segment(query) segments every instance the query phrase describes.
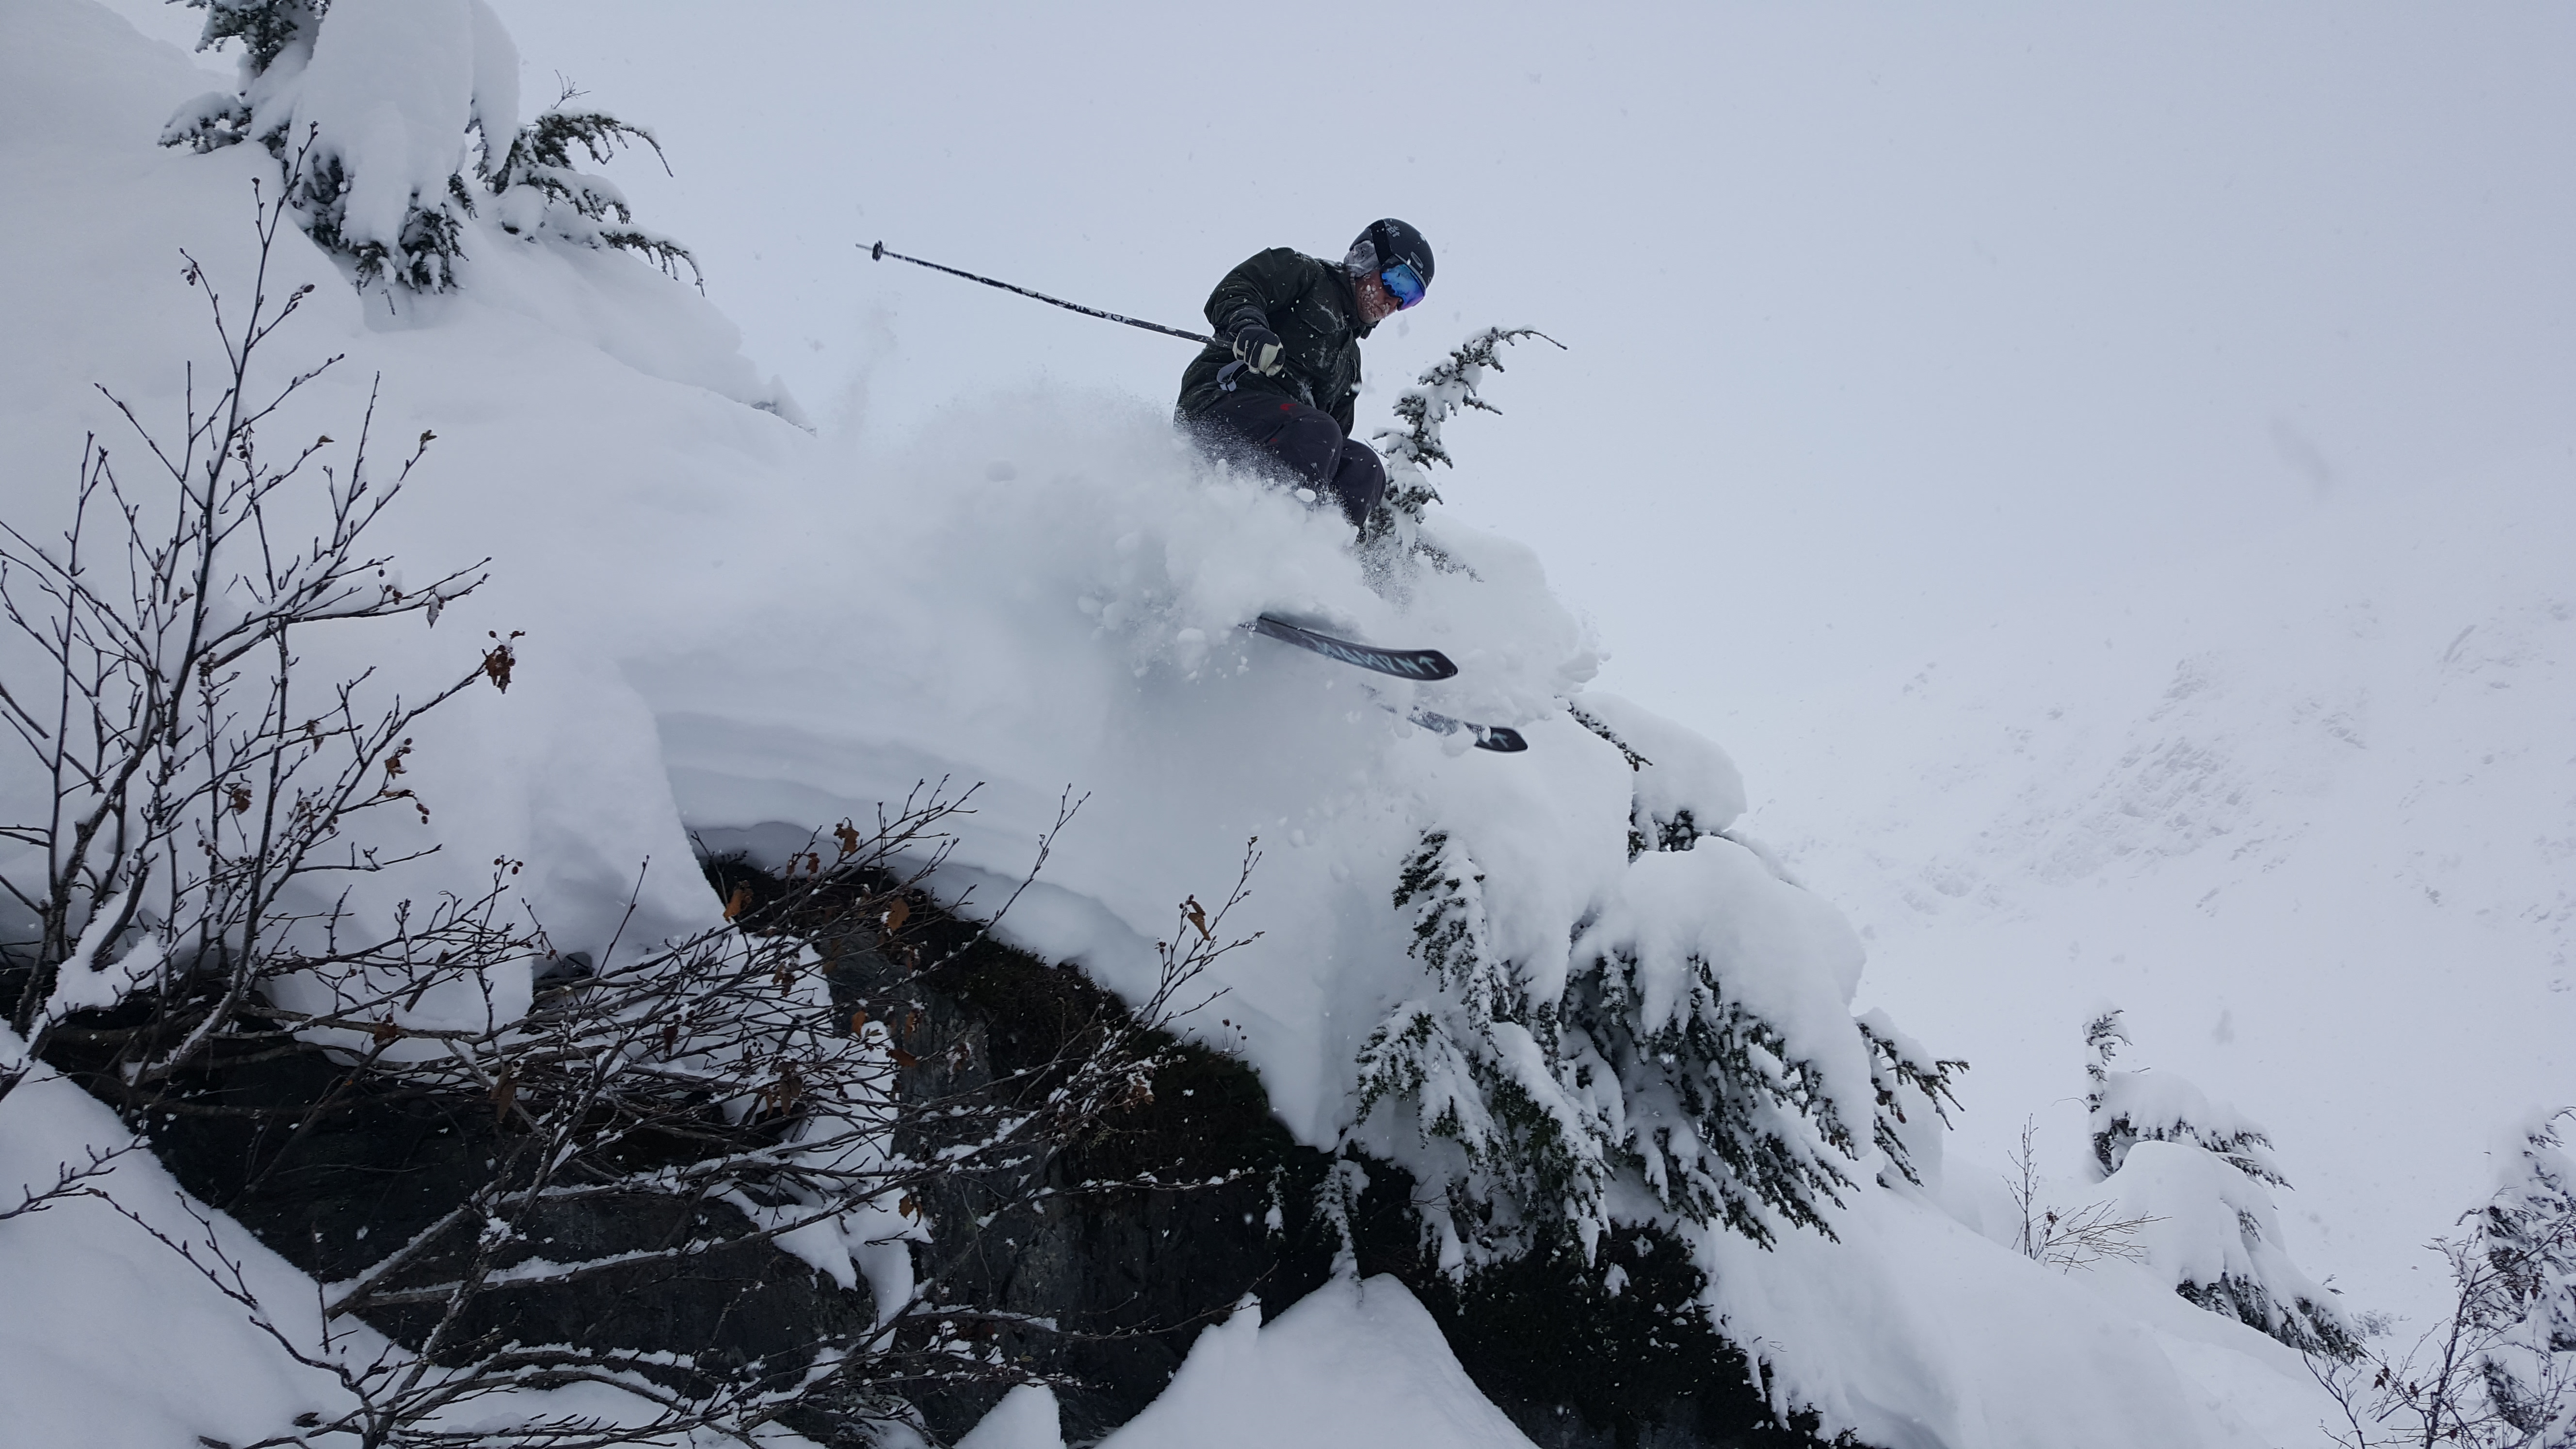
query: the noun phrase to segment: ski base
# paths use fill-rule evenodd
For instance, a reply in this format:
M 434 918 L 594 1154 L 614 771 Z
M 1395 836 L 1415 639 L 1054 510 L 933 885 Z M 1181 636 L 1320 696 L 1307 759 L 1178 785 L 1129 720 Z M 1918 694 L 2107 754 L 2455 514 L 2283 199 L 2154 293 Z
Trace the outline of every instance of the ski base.
M 1264 613 L 1245 627 L 1254 632 L 1370 671 L 1415 681 L 1437 681 L 1454 677 L 1459 670 L 1445 654 L 1433 649 L 1389 649 L 1336 638 Z

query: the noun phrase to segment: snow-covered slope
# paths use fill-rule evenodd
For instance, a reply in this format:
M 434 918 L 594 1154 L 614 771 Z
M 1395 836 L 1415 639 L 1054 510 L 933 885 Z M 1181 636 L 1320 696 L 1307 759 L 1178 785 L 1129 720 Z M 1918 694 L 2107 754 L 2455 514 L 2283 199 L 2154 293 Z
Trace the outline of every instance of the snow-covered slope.
M 1747 755 L 1771 761 L 1751 820 L 1811 885 L 1844 906 L 1873 948 L 1866 996 L 1975 1063 L 1961 1147 L 1999 1167 L 2026 1113 L 2040 1116 L 2050 1171 L 2070 1175 L 2089 1150 L 2081 1141 L 2082 1020 L 2106 997 L 2128 1010 L 2142 1064 L 2178 1071 L 2229 1098 L 2271 1127 L 2292 1191 L 2281 1200 L 2294 1246 L 2361 1306 L 2422 1315 L 2441 1288 L 2422 1242 L 2447 1229 L 2486 1181 L 2485 1144 L 2500 1125 L 2564 1100 L 2576 1075 L 2576 908 L 2569 839 L 2576 780 L 2576 597 L 2564 568 L 2576 535 L 2566 459 L 2541 457 L 2457 481 L 2436 500 L 2322 496 L 2295 527 L 2214 547 L 2192 570 L 2110 579 L 2055 619 L 2015 619 L 1942 652 L 1911 673 L 1814 706 L 1868 728 L 1790 738 L 1775 721 L 1747 720 Z
M 1724 828 L 1742 789 L 1717 749 L 1623 701 L 1580 698 L 1598 649 L 1522 546 L 1434 517 L 1441 541 L 1465 566 L 1374 589 L 1336 522 L 1250 480 L 1212 471 L 1171 437 L 1158 403 L 1058 389 L 967 399 L 906 443 L 866 447 L 794 428 L 704 302 L 630 257 L 530 245 L 487 227 L 468 234 L 461 291 L 435 300 L 347 289 L 337 268 L 290 233 L 279 264 L 320 288 L 275 347 L 280 368 L 348 356 L 278 427 L 348 427 L 380 372 L 382 435 L 439 434 L 431 462 L 385 526 L 406 567 L 427 573 L 490 555 L 493 581 L 426 632 L 336 645 L 403 685 L 469 671 L 490 632 L 526 631 L 510 691 L 473 690 L 423 732 L 409 781 L 434 813 L 388 841 L 452 847 L 406 877 L 411 892 L 471 884 L 495 855 L 528 861 L 527 900 L 559 945 L 605 945 L 634 895 L 630 942 L 715 924 L 687 837 L 776 852 L 929 780 L 982 785 L 942 884 L 989 900 L 1021 875 L 1068 789 L 1089 799 L 1007 924 L 1012 938 L 1138 992 L 1180 899 L 1222 891 L 1248 836 L 1265 852 L 1242 923 L 1264 939 L 1224 961 L 1225 1009 L 1195 1022 L 1255 1065 L 1290 1130 L 1319 1147 L 1350 1134 L 1432 1170 L 1446 1148 L 1383 1118 L 1355 1121 L 1359 1054 L 1398 1004 L 1435 994 L 1392 897 L 1403 863 L 1435 829 L 1483 871 L 1473 937 L 1551 1001 L 1586 949 L 1634 957 L 1649 1013 L 1668 1010 L 1702 968 L 1774 1026 L 1856 1132 L 1834 1238 L 1783 1225 L 1776 1251 L 1716 1228 L 1691 1232 L 1729 1331 L 1774 1364 L 1777 1397 L 1887 1446 L 2264 1445 L 2317 1417 L 2295 1355 L 2132 1274 L 2056 1275 L 1972 1232 L 1974 1191 L 1951 1191 L 1927 1132 L 1915 1192 L 1868 1143 L 1869 1066 L 1849 1016 L 1863 951 L 1826 902 L 1778 880 L 1754 847 L 1720 835 L 1631 858 L 1631 829 L 1687 805 L 1704 831 Z M 204 78 L 84 0 L 18 0 L 0 24 L 0 159 L 16 206 L 0 255 L 9 335 L 47 340 L 0 359 L 0 440 L 11 520 L 36 533 L 61 514 L 82 430 L 125 443 L 93 380 L 166 417 L 186 358 L 210 343 L 175 257 L 187 245 L 219 289 L 247 287 L 251 182 L 274 171 L 253 145 L 196 157 L 152 148 L 162 121 Z M 1310 1312 L 1211 1333 L 1164 1416 L 1207 1433 L 1208 1414 L 1268 1412 L 1221 1388 L 1231 1374 L 1316 1371 L 1311 1338 L 1377 1300 L 1343 1284 Z M 1452 654 L 1463 673 L 1437 687 L 1379 683 L 1239 631 L 1265 607 Z M 77 1283 L 51 1275 L 26 1314 L 72 1326 L 63 1353 L 186 1353 L 186 1323 L 70 1313 Z M 1359 1315 L 1402 1350 L 1333 1360 L 1332 1373 L 1387 1376 L 1348 1402 L 1401 1404 L 1414 1377 L 1457 1381 L 1404 1303 Z M 1411 703 L 1525 728 L 1532 751 L 1504 759 L 1406 725 Z M 0 1131 L 96 1132 L 24 1091 L 0 1103 Z M 94 1203 L 74 1203 L 0 1232 L 109 1233 Z M 1648 774 L 1568 712 L 1574 699 L 1656 760 Z M 206 1433 L 239 1433 L 171 1396 L 158 1411 Z M 13 1359 L 10 1398 L 66 1392 Z M 186 1276 L 142 1242 L 130 1261 Z M 1392 1416 L 1346 1434 L 1410 1435 Z M 1633 1183 L 1614 1210 L 1655 1210 Z

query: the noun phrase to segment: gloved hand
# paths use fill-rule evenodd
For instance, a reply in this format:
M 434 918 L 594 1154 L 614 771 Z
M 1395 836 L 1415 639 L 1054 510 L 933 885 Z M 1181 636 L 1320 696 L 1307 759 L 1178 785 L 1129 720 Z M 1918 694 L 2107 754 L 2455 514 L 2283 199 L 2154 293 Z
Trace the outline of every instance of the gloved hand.
M 1284 347 L 1278 335 L 1261 322 L 1251 321 L 1237 327 L 1233 337 L 1233 355 L 1252 370 L 1265 376 L 1277 374 L 1281 370 Z

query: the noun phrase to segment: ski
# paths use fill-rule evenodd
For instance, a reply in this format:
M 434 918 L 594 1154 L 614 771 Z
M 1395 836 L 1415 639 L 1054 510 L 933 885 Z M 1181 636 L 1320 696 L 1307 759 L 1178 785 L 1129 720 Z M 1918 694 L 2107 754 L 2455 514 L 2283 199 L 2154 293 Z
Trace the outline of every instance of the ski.
M 1263 613 L 1245 627 L 1254 632 L 1368 670 L 1414 681 L 1434 681 L 1452 678 L 1459 671 L 1444 653 L 1430 649 L 1389 649 L 1336 638 Z
M 1444 653 L 1428 649 L 1388 649 L 1341 639 L 1265 614 L 1243 628 L 1364 669 L 1406 679 L 1429 681 L 1452 678 L 1458 671 Z M 1501 753 L 1526 752 L 1527 742 L 1515 728 L 1461 720 L 1427 710 L 1402 711 L 1380 699 L 1380 707 L 1402 715 L 1416 725 L 1446 736 L 1464 730 L 1472 736 L 1475 748 Z
M 1527 742 L 1516 729 L 1461 720 L 1428 711 L 1416 711 L 1405 716 L 1414 724 L 1443 735 L 1462 730 L 1472 733 L 1474 748 L 1501 753 L 1516 753 L 1528 750 Z

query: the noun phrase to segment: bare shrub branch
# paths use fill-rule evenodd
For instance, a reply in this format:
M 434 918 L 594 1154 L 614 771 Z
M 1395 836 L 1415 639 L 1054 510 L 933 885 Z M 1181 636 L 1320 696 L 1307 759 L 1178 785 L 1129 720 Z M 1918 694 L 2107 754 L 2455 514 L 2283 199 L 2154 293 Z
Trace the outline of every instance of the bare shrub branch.
M 2145 1228 L 2162 1219 L 2150 1216 L 2117 1217 L 2114 1204 L 2099 1201 L 2065 1212 L 2043 1203 L 2035 1166 L 2035 1121 L 2026 1117 L 2018 1149 L 2008 1155 L 2016 1173 L 2005 1182 L 2021 1218 L 2015 1248 L 2025 1256 L 2063 1272 L 2105 1261 L 2143 1262 L 2146 1250 L 2136 1239 Z
M 2576 1117 L 2576 1108 L 2554 1114 L 2527 1135 L 2520 1165 L 2508 1168 L 2505 1185 L 2484 1205 L 2462 1216 L 2463 1230 L 2427 1245 L 2445 1260 L 2452 1286 L 2450 1309 L 2398 1356 L 2367 1352 L 2345 1363 L 2305 1353 L 2310 1373 L 2335 1401 L 2343 1423 L 2324 1430 L 2341 1449 L 2432 1449 L 2443 1444 L 2472 1449 L 2576 1449 L 2576 1176 L 2568 1171 L 2562 1122 Z

